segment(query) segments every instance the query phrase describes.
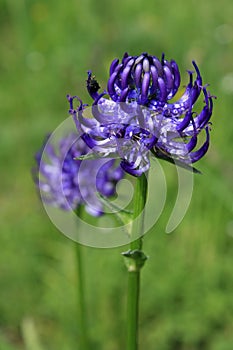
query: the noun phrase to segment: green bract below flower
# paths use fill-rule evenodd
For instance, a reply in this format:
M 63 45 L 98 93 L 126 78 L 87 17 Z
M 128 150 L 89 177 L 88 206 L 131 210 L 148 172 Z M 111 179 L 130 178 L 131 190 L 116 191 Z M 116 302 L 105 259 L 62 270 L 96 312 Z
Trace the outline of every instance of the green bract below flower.
M 140 176 L 150 168 L 150 155 L 152 154 L 157 157 L 191 169 L 196 172 L 197 170 L 189 166 L 203 157 L 209 148 L 209 121 L 211 117 L 213 108 L 213 99 L 206 87 L 202 82 L 202 78 L 197 64 L 193 61 L 194 72 L 188 70 L 189 81 L 182 96 L 173 102 L 180 86 L 180 74 L 177 63 L 173 60 L 167 61 L 163 54 L 161 60 L 154 56 L 144 53 L 138 56 L 130 56 L 126 53 L 121 61 L 114 59 L 110 67 L 109 78 L 107 84 L 107 90 L 99 93 L 100 87 L 92 73 L 88 70 L 87 89 L 93 100 L 92 109 L 92 118 L 86 118 L 85 113 L 86 105 L 76 96 L 67 96 L 70 106 L 69 112 L 74 118 L 78 131 L 86 144 L 95 152 L 102 153 L 103 157 L 113 153 L 120 157 L 122 168 L 131 175 Z M 197 147 L 198 135 L 204 130 L 206 137 L 204 143 Z M 196 111 L 195 106 L 198 99 L 203 99 L 203 106 L 200 112 Z M 78 108 L 74 107 L 74 100 L 78 100 Z

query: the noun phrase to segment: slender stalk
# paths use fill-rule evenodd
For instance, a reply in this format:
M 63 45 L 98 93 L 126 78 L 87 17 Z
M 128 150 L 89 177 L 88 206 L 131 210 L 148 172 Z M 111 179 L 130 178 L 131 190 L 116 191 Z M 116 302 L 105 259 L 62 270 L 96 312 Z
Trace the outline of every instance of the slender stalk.
M 136 179 L 136 184 L 134 193 L 133 204 L 133 223 L 131 237 L 132 235 L 132 238 L 140 237 L 137 239 L 132 241 L 130 247 L 132 249 L 141 249 L 142 247 L 142 238 L 144 223 L 144 219 L 143 210 L 145 206 L 147 197 L 147 178 L 145 174 L 142 174 L 141 176 Z M 142 213 L 142 214 L 139 218 L 139 216 Z
M 127 350 L 138 350 L 138 330 L 139 308 L 140 280 L 140 272 L 141 268 L 144 264 L 146 257 L 142 251 L 142 236 L 143 232 L 144 216 L 139 214 L 143 211 L 146 202 L 147 190 L 147 179 L 144 174 L 137 179 L 136 187 L 134 193 L 134 209 L 132 231 L 132 239 L 135 235 L 135 240 L 131 242 L 129 251 L 123 254 L 127 260 L 126 261 L 126 265 L 128 269 L 128 284 L 127 307 Z
M 127 325 L 127 350 L 134 350 L 138 349 L 138 327 L 139 305 L 139 299 L 140 277 L 140 271 L 136 271 L 134 272 L 129 272 L 128 277 L 128 294 L 127 317 L 128 318 Z
M 78 243 L 75 243 L 75 250 L 77 266 L 77 292 L 78 314 L 78 319 L 79 333 L 78 331 L 80 343 L 79 344 L 79 348 L 83 350 L 89 350 L 88 342 L 87 329 L 87 314 L 86 310 L 85 289 L 85 284 L 84 273 L 83 262 L 82 245 Z M 82 209 L 77 209 L 77 213 L 80 217 L 82 214 Z

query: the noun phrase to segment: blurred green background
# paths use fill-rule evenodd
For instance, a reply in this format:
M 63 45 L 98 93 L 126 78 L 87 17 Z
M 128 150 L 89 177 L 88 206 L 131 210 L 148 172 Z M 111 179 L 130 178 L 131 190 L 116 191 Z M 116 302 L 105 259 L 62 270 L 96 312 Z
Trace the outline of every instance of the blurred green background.
M 176 195 L 175 170 L 168 164 L 163 165 L 168 181 L 168 194 L 165 211 L 154 228 L 144 239 L 145 252 L 150 256 L 142 274 L 140 332 L 140 348 L 152 350 L 233 350 L 233 276 L 232 267 L 233 238 L 232 195 L 233 83 L 233 41 L 232 0 L 179 1 L 101 0 L 71 0 L 67 2 L 59 0 L 0 0 L 0 104 L 1 126 L 0 133 L 1 189 L 0 204 L 1 210 L 0 233 L 0 350 L 70 350 L 79 349 L 76 315 L 76 291 L 75 244 L 57 231 L 47 216 L 36 194 L 30 171 L 35 151 L 40 147 L 45 134 L 54 129 L 68 116 L 66 93 L 77 94 L 86 101 L 91 102 L 85 90 L 86 70 L 92 69 L 103 88 L 108 75 L 108 67 L 113 58 L 122 56 L 125 50 L 134 55 L 146 51 L 159 57 L 164 51 L 167 58 L 176 60 L 180 68 L 183 84 L 187 83 L 186 69 L 192 69 L 191 62 L 195 58 L 200 68 L 205 82 L 209 82 L 211 92 L 219 97 L 215 102 L 211 138 L 211 147 L 207 155 L 198 165 L 205 175 L 196 177 L 192 201 L 188 212 L 180 226 L 170 235 L 163 233 Z M 106 250 L 83 247 L 84 252 L 87 292 L 89 329 L 92 339 L 92 349 L 111 350 L 124 349 L 125 339 L 125 312 L 127 277 L 120 253 L 127 247 Z

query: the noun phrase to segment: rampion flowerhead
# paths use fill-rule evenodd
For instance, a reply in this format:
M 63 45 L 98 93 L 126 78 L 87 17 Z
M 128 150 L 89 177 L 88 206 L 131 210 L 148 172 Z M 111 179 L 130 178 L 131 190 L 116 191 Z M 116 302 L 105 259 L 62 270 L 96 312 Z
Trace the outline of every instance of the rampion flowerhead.
M 124 173 L 120 166 L 116 164 L 115 160 L 93 159 L 84 160 L 76 159 L 83 155 L 86 155 L 90 150 L 81 138 L 77 138 L 76 133 L 70 133 L 67 137 L 61 138 L 59 144 L 55 146 L 49 142 L 47 137 L 41 150 L 37 153 L 35 157 L 37 165 L 33 171 L 35 181 L 42 196 L 42 200 L 51 205 L 66 210 L 77 209 L 80 205 L 84 205 L 87 212 L 94 216 L 100 216 L 103 212 L 103 205 L 96 192 L 105 197 L 114 196 L 116 184 L 124 175 Z
M 180 74 L 178 66 L 174 60 L 168 61 L 163 54 L 161 60 L 154 56 L 144 53 L 138 56 L 130 56 L 126 53 L 120 63 L 118 59 L 112 61 L 107 86 L 107 91 L 99 92 L 100 87 L 92 73 L 88 70 L 87 89 L 93 100 L 92 109 L 92 118 L 86 117 L 85 112 L 86 105 L 76 97 L 68 96 L 70 107 L 70 112 L 73 116 L 78 130 L 86 144 L 95 151 L 101 153 L 105 156 L 113 153 L 119 156 L 122 168 L 134 176 L 139 176 L 150 168 L 150 154 L 186 167 L 202 158 L 209 148 L 209 121 L 212 114 L 213 100 L 206 86 L 202 82 L 202 78 L 197 64 L 192 61 L 194 71 L 188 71 L 189 81 L 183 93 L 179 98 L 175 98 L 180 86 Z M 199 146 L 198 136 L 203 129 L 205 133 L 205 141 Z M 199 113 L 196 109 L 196 100 L 200 100 L 203 104 Z M 74 101 L 77 98 L 80 106 L 74 108 Z

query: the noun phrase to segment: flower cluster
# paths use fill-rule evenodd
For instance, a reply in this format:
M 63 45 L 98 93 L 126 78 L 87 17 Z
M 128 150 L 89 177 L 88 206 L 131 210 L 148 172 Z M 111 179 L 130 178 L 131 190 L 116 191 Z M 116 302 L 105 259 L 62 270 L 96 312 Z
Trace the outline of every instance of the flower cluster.
M 53 145 L 47 137 L 41 150 L 37 153 L 35 157 L 37 165 L 33 171 L 35 181 L 41 194 L 43 201 L 53 206 L 58 207 L 64 210 L 68 210 L 77 209 L 80 205 L 84 205 L 87 212 L 94 216 L 100 216 L 103 212 L 103 205 L 96 192 L 105 197 L 109 197 L 114 195 L 117 182 L 124 176 L 124 172 L 114 159 L 107 160 L 101 159 L 96 159 L 80 160 L 80 156 L 88 154 L 90 150 L 81 138 L 77 138 L 76 133 L 70 133 L 67 137 L 61 138 L 58 145 Z
M 174 98 L 180 88 L 180 75 L 178 66 L 174 60 L 168 61 L 163 54 L 161 60 L 154 56 L 144 53 L 139 56 L 130 56 L 126 53 L 121 61 L 114 59 L 111 65 L 107 87 L 107 91 L 99 92 L 100 87 L 92 73 L 88 70 L 87 89 L 93 100 L 92 109 L 92 119 L 85 116 L 86 105 L 76 96 L 67 95 L 70 106 L 69 112 L 74 118 L 78 131 L 87 145 L 94 151 L 106 156 L 113 154 L 121 159 L 121 167 L 131 175 L 138 176 L 149 169 L 151 154 L 159 158 L 167 160 L 182 166 L 186 167 L 202 158 L 209 148 L 209 121 L 212 114 L 213 104 L 213 99 L 206 87 L 202 82 L 202 78 L 197 65 L 193 60 L 194 71 L 188 71 L 189 81 L 182 95 L 174 103 Z M 199 113 L 194 110 L 196 102 L 202 97 L 204 101 L 202 109 Z M 198 136 L 204 129 L 206 136 L 203 144 L 197 147 Z M 74 100 L 78 100 L 78 107 L 74 106 Z

